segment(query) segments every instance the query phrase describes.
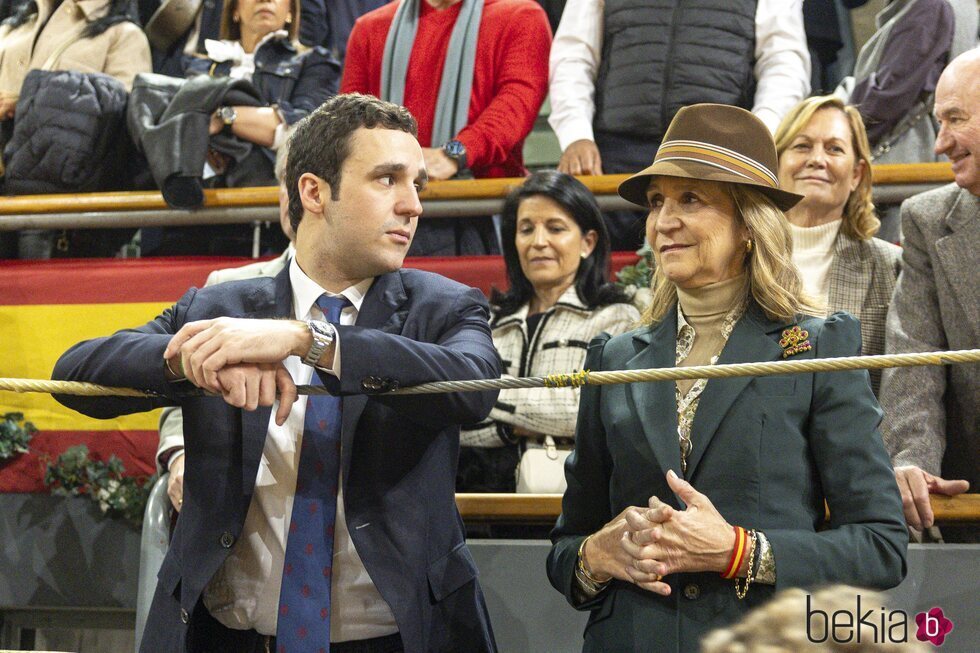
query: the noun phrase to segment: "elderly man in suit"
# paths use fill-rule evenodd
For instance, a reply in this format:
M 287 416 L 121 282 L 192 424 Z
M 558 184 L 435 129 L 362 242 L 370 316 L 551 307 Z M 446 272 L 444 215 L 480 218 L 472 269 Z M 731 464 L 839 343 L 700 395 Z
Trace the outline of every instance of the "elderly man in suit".
M 422 209 L 418 194 L 427 178 L 414 120 L 403 108 L 362 95 L 341 95 L 311 113 L 293 136 L 287 169 L 290 215 L 296 234 L 296 256 L 278 277 L 236 281 L 190 291 L 174 306 L 145 326 L 75 345 L 57 362 L 54 377 L 147 389 L 158 395 L 152 398 L 59 398 L 63 403 L 93 416 L 104 417 L 178 403 L 183 407 L 187 454 L 182 510 L 160 573 L 141 648 L 147 652 L 259 651 L 418 652 L 495 649 L 486 607 L 453 498 L 460 425 L 484 419 L 497 393 L 448 393 L 418 396 L 385 395 L 385 391 L 435 380 L 496 378 L 501 368 L 488 328 L 488 305 L 480 292 L 430 273 L 401 269 Z M 295 384 L 322 384 L 331 394 L 298 399 Z M 221 396 L 202 396 L 200 388 Z
M 941 127 L 935 146 L 937 154 L 945 154 L 952 161 L 955 183 L 914 197 L 902 204 L 903 246 L 902 270 L 886 323 L 886 353 L 897 353 L 980 347 L 980 289 L 975 278 L 980 255 L 980 48 L 975 48 L 955 58 L 943 72 L 936 89 L 935 113 Z M 917 530 L 934 524 L 928 494 L 955 495 L 980 486 L 980 364 L 886 370 L 883 376 L 881 403 L 886 412 L 882 434 L 894 462 L 908 524 Z M 943 528 L 946 541 L 980 541 L 980 528 Z

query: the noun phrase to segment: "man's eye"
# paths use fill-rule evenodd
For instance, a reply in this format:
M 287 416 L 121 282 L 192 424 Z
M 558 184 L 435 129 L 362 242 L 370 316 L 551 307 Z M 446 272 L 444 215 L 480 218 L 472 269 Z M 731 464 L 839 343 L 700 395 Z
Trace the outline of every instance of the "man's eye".
M 386 175 L 379 178 L 379 181 L 383 184 L 387 186 L 393 186 L 395 181 L 393 175 Z
M 663 199 L 660 195 L 651 197 L 648 201 L 651 208 L 659 208 L 663 203 Z

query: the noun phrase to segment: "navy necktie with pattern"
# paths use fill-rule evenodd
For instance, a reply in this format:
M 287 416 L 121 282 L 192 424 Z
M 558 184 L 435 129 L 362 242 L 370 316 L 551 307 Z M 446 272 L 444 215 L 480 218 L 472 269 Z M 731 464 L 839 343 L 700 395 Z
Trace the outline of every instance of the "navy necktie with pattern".
M 276 642 L 279 653 L 325 653 L 329 652 L 331 600 L 330 595 L 341 443 L 341 398 L 328 395 L 310 395 L 307 404 L 294 501 L 286 543 L 279 606 Z M 347 298 L 322 296 L 316 301 L 327 321 L 335 324 L 339 323 L 342 308 L 351 305 Z M 310 385 L 322 385 L 318 374 L 314 373 Z

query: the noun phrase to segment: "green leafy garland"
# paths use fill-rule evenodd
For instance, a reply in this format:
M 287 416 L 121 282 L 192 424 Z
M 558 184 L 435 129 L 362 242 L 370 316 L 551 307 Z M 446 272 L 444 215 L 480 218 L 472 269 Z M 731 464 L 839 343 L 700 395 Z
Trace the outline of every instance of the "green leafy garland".
M 616 273 L 617 279 L 616 283 L 625 289 L 630 289 L 635 290 L 649 288 L 652 276 L 653 267 L 654 267 L 653 251 L 649 244 L 644 241 L 644 245 L 635 253 L 640 257 L 638 262 L 633 265 L 625 266 Z
M 0 462 L 28 452 L 30 439 L 38 432 L 32 422 L 24 422 L 24 414 L 11 412 L 3 414 L 0 424 Z
M 102 513 L 110 517 L 121 517 L 137 528 L 141 527 L 146 504 L 151 489 L 157 478 L 156 473 L 150 477 L 126 477 L 123 462 L 113 454 L 107 462 L 91 459 L 86 445 L 78 445 L 69 448 L 57 458 L 55 462 L 47 465 L 44 482 L 55 496 L 75 496 L 87 494 L 97 503 Z
M 86 445 L 77 445 L 69 448 L 53 462 L 47 462 L 44 482 L 54 496 L 76 496 L 87 494 L 97 503 L 102 513 L 110 517 L 120 517 L 137 528 L 141 527 L 149 493 L 158 477 L 155 473 L 152 477 L 126 477 L 124 465 L 120 459 L 113 454 L 106 463 L 92 458 Z M 25 421 L 22 413 L 9 412 L 2 415 L 0 423 L 0 461 L 5 461 L 29 452 L 29 443 L 38 430 L 31 422 Z

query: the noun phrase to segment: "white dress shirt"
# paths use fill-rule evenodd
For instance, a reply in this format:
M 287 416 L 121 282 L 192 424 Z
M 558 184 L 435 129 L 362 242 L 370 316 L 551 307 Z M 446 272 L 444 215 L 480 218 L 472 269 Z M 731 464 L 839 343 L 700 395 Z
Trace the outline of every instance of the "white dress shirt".
M 264 635 L 275 635 L 285 546 L 291 514 L 304 426 L 307 396 L 299 396 L 283 426 L 276 426 L 274 405 L 256 478 L 255 489 L 242 531 L 229 556 L 204 590 L 204 602 L 211 614 L 222 624 L 233 629 L 254 629 Z M 398 631 L 392 612 L 372 582 L 351 540 L 344 511 L 342 478 L 338 488 L 331 594 L 330 640 L 336 642 L 381 637 Z M 324 319 L 315 302 L 325 291 L 302 271 L 294 256 L 289 267 L 294 317 L 299 320 Z M 341 292 L 353 305 L 342 310 L 341 325 L 354 325 L 364 297 L 374 279 L 368 279 Z M 298 356 L 290 356 L 283 363 L 297 385 L 309 384 L 314 369 L 302 363 Z M 340 376 L 340 348 L 336 346 L 333 373 Z
M 553 41 L 550 56 L 549 88 L 551 107 L 549 123 L 557 135 L 562 152 L 574 141 L 583 139 L 594 140 L 593 130 L 595 81 L 602 53 L 604 0 L 568 0 Z M 810 92 L 810 62 L 803 22 L 802 0 L 758 0 L 755 18 L 755 56 L 754 73 L 756 88 L 752 110 L 774 133 L 783 116 Z

